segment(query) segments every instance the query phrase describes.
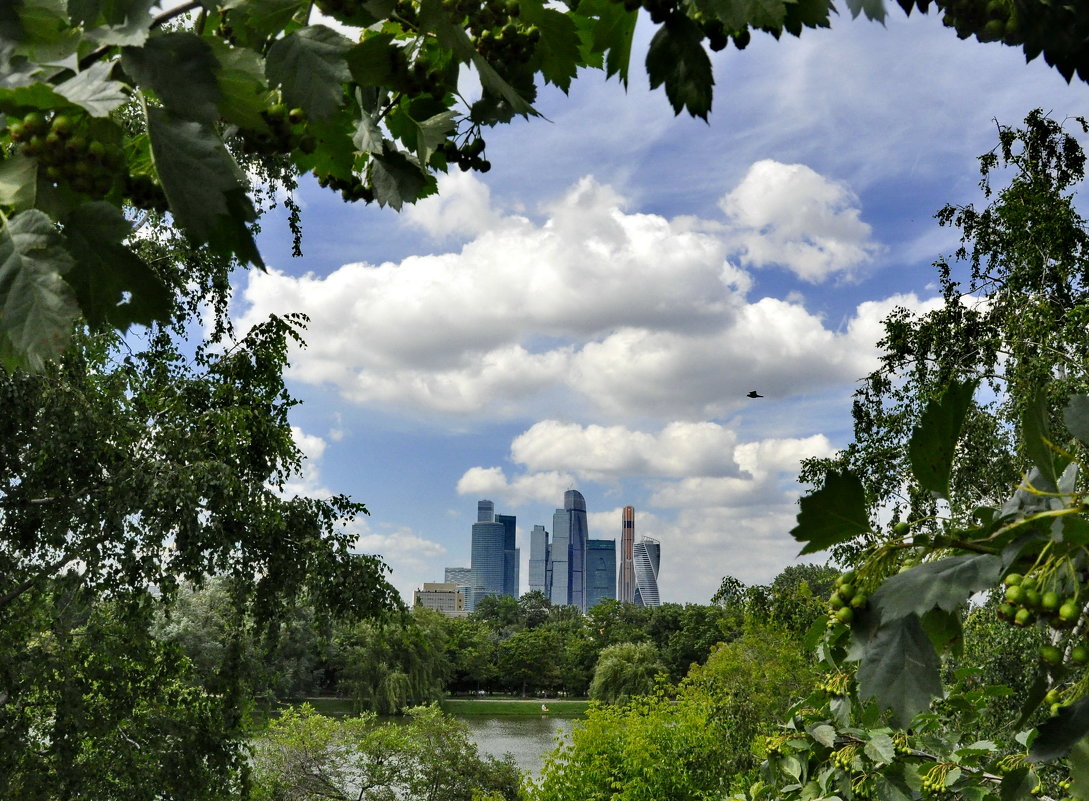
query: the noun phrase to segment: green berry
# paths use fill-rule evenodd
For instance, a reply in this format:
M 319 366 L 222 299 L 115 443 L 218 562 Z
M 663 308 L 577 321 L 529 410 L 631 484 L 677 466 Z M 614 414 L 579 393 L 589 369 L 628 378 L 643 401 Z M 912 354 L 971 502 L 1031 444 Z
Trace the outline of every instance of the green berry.
M 45 134 L 47 127 L 46 121 L 41 112 L 33 111 L 25 115 L 22 122 L 25 129 L 30 135 L 39 134 Z
M 1089 664 L 1089 646 L 1082 644 L 1077 644 L 1072 648 L 1070 656 L 1072 662 L 1079 665 Z
M 1059 617 L 1064 621 L 1069 622 L 1075 621 L 1080 616 L 1080 608 L 1076 602 L 1069 600 L 1064 603 L 1059 607 L 1058 612 Z
M 1040 600 L 1040 605 L 1043 610 L 1051 612 L 1056 610 L 1060 607 L 1061 599 L 1058 593 L 1054 591 L 1047 591 L 1042 594 Z
M 1034 619 L 1034 615 L 1032 611 L 1026 608 L 1020 608 L 1017 612 L 1014 618 L 1014 623 L 1019 626 L 1026 626 L 1032 623 Z
M 854 615 L 853 610 L 849 607 L 843 607 L 836 612 L 836 617 L 841 623 L 849 625 L 853 620 Z
M 1045 645 L 1040 647 L 1040 656 L 1043 661 L 1051 665 L 1057 665 L 1061 663 L 1062 659 L 1062 652 L 1056 645 Z
M 1007 586 L 1016 586 L 1021 584 L 1023 580 L 1023 575 L 1016 573 L 1006 575 L 1002 582 Z
M 901 521 L 893 527 L 893 531 L 896 536 L 902 537 L 909 533 L 911 527 L 909 523 L 905 521 Z
M 1017 605 L 1023 602 L 1024 591 L 1019 585 L 1014 585 L 1007 588 L 1005 595 L 1006 600 L 1011 604 Z

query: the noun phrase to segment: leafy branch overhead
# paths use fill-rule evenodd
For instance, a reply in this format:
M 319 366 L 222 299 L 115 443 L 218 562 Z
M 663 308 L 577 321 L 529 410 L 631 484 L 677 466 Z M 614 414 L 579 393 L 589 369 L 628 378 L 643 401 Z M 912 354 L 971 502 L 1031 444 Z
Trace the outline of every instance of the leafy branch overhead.
M 154 18 L 152 0 L 112 0 L 108 3 L 17 0 L 0 5 L 0 202 L 7 233 L 39 225 L 44 214 L 61 237 L 53 245 L 5 258 L 0 349 L 9 365 L 33 366 L 63 348 L 78 312 L 93 325 L 117 327 L 166 317 L 172 296 L 158 268 L 142 263 L 130 241 L 83 226 L 76 237 L 64 234 L 65 219 L 84 219 L 83 206 L 103 203 L 144 216 L 168 214 L 195 246 L 207 246 L 215 257 L 261 266 L 253 235 L 256 205 L 246 169 L 256 162 L 278 162 L 293 176 L 309 174 L 350 201 L 363 200 L 398 209 L 436 191 L 435 174 L 452 166 L 487 172 L 485 128 L 532 115 L 539 85 L 548 82 L 566 92 L 580 68 L 599 68 L 627 84 L 636 19 L 642 8 L 657 26 L 644 61 L 653 87 L 662 86 L 673 109 L 706 119 L 711 109 L 714 81 L 710 51 L 747 46 L 753 31 L 779 36 L 829 24 L 832 0 L 566 0 L 562 6 L 538 0 L 318 0 L 318 10 L 358 32 L 347 36 L 315 19 L 309 0 L 212 0 L 184 3 Z M 943 0 L 935 4 L 960 34 L 1022 46 L 1030 59 L 1041 53 L 1065 75 L 1085 78 L 1087 13 L 1046 0 Z M 471 102 L 458 93 L 466 69 L 478 76 L 483 94 Z M 849 9 L 882 20 L 885 0 L 855 0 Z M 901 1 L 905 9 L 928 10 L 929 0 Z

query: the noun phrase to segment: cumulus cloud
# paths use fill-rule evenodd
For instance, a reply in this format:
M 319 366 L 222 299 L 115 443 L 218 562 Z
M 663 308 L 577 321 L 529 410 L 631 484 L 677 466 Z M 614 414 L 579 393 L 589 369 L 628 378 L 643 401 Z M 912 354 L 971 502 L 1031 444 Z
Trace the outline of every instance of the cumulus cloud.
M 871 239 L 871 227 L 861 220 L 858 199 L 846 185 L 827 179 L 804 164 L 787 164 L 765 159 L 752 165 L 739 185 L 723 198 L 720 205 L 736 232 L 743 263 L 757 267 L 784 266 L 806 282 L 818 283 L 836 275 L 850 276 L 854 269 L 871 260 L 879 248 Z
M 564 491 L 574 486 L 575 480 L 571 474 L 552 471 L 525 473 L 509 479 L 500 467 L 473 467 L 466 471 L 457 483 L 457 492 L 462 495 L 503 498 L 506 503 L 516 506 L 534 502 L 548 504 L 555 503 L 557 498 L 562 498 Z
M 672 422 L 656 433 L 637 431 L 621 426 L 580 425 L 551 420 L 536 423 L 511 443 L 511 458 L 531 471 L 555 470 L 569 472 L 590 480 L 638 476 L 733 475 L 739 471 L 733 456 L 736 436 L 730 429 L 712 422 Z
M 326 276 L 252 272 L 244 289 L 241 326 L 289 309 L 310 314 L 309 348 L 293 356 L 293 377 L 307 382 L 333 385 L 352 402 L 427 414 L 490 417 L 555 414 L 621 419 L 669 414 L 691 420 L 725 416 L 739 409 L 745 392 L 757 385 L 781 397 L 812 392 L 863 375 L 874 363 L 872 330 L 860 305 L 857 317 L 833 330 L 800 299 L 750 298 L 751 278 L 728 259 L 740 235 L 748 261 L 774 251 L 795 268 L 804 250 L 807 277 L 843 272 L 873 250 L 846 188 L 800 166 L 761 161 L 723 204 L 734 230 L 718 221 L 634 212 L 615 190 L 586 177 L 542 210 L 541 220 L 494 211 L 484 185 L 468 174 L 452 178 L 450 197 L 422 204 L 409 219 L 438 237 L 457 227 L 474 233 L 457 251 L 408 257 L 396 263 L 346 265 Z M 774 191 L 758 193 L 758 177 L 768 178 Z M 792 220 L 784 209 L 788 196 L 800 210 Z M 462 213 L 472 218 L 472 224 L 454 221 Z
M 322 437 L 306 433 L 299 426 L 291 426 L 291 433 L 296 445 L 304 456 L 300 472 L 284 485 L 284 493 L 288 498 L 295 495 L 318 498 L 327 498 L 332 496 L 333 492 L 325 486 L 322 477 L 320 463 L 328 444 Z

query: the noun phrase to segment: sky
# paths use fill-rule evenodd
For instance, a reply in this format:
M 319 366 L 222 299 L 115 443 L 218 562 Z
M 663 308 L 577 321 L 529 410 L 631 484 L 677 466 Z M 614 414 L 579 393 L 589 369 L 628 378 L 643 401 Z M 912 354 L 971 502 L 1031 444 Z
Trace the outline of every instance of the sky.
M 801 458 L 831 455 L 850 441 L 850 400 L 858 381 L 876 366 L 882 318 L 898 305 L 921 311 L 936 306 L 932 261 L 956 249 L 957 232 L 939 228 L 932 215 L 945 203 L 979 203 L 977 158 L 996 144 L 996 123 L 1017 124 L 1036 106 L 1058 118 L 1087 113 L 1087 89 L 1009 47 L 961 41 L 933 15 L 905 15 L 893 3 L 886 26 L 841 14 L 829 29 L 776 40 L 758 33 L 743 53 L 731 47 L 714 56 L 715 102 L 709 123 L 673 113 L 662 90 L 649 91 L 642 62 L 652 29 L 645 19 L 637 31 L 629 88 L 586 71 L 565 94 L 545 89 L 536 106 L 543 116 L 487 132 L 489 174 L 453 173 L 440 179 L 440 194 L 401 212 L 342 202 L 338 195 L 305 180 L 295 196 L 303 208 L 303 257 L 292 258 L 286 217 L 275 211 L 263 221 L 259 245 L 270 270 L 236 275 L 233 314 L 241 330 L 275 312 L 309 314 L 308 346 L 292 354 L 288 385 L 303 402 L 292 415 L 297 442 L 309 459 L 290 490 L 317 495 L 342 492 L 366 504 L 371 514 L 353 522 L 360 552 L 382 554 L 405 600 L 425 581 L 442 581 L 444 566 L 469 566 L 470 532 L 480 498 L 517 517 L 522 592 L 528 591 L 529 533 L 536 523 L 548 528 L 567 488 L 586 497 L 591 538 L 619 538 L 622 507 L 636 507 L 636 534 L 661 540 L 660 592 L 663 602 L 707 603 L 726 574 L 750 584 L 767 582 L 795 559 L 800 546 L 789 536 L 803 489 L 796 481 Z

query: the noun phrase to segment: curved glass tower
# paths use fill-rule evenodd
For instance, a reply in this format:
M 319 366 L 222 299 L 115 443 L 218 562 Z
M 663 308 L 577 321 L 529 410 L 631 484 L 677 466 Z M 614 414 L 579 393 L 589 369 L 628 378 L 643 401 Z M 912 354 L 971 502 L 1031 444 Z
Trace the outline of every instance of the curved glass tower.
M 633 557 L 636 581 L 635 603 L 640 606 L 649 607 L 658 607 L 660 603 L 657 581 L 660 562 L 660 541 L 644 536 L 633 548 Z

